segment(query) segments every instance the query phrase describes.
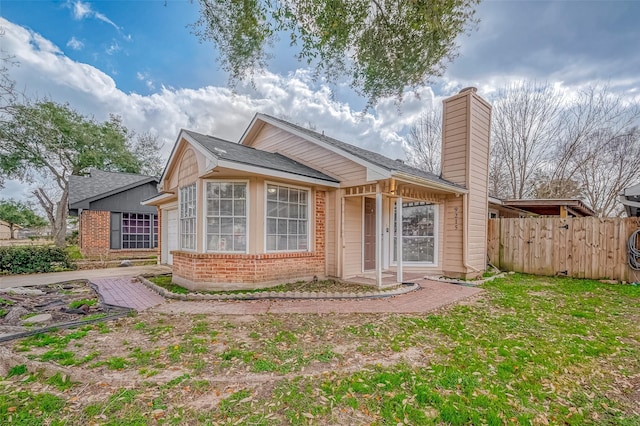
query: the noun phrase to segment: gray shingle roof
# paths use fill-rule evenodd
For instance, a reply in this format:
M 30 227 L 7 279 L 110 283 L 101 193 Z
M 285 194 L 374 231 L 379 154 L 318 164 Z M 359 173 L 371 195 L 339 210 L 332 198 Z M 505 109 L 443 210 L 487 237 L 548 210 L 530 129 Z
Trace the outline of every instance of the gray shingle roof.
M 391 159 L 385 156 L 341 141 L 324 135 L 311 130 L 265 114 L 259 114 L 309 136 L 331 145 L 375 165 L 390 171 L 395 171 L 404 173 L 435 182 L 462 188 L 461 186 L 452 182 L 446 180 L 432 173 L 407 165 L 400 161 Z
M 149 182 L 158 181 L 158 178 L 143 175 L 114 172 L 107 172 L 91 168 L 89 176 L 70 176 L 69 183 L 69 205 L 72 209 L 74 205 L 83 201 L 98 199 L 129 188 L 135 186 Z
M 251 147 L 190 131 L 184 130 L 184 132 L 199 143 L 218 159 L 226 160 L 272 170 L 285 172 L 335 183 L 340 182 L 332 177 L 278 153 L 273 153 L 256 149 Z

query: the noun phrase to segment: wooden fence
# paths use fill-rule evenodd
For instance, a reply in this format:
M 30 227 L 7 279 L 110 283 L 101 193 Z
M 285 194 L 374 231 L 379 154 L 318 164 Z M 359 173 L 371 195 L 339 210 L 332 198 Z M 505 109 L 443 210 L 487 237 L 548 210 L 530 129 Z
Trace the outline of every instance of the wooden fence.
M 565 275 L 578 278 L 607 279 L 623 281 L 640 281 L 640 272 L 632 270 L 628 265 L 627 243 L 632 233 L 640 227 L 640 218 L 587 218 L 510 218 L 490 219 L 488 226 L 488 255 L 491 263 L 503 270 L 543 275 Z

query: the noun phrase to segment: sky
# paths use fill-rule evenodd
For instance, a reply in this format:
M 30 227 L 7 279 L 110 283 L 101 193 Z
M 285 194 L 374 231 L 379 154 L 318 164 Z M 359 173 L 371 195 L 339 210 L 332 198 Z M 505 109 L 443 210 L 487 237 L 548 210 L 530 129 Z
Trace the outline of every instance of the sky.
M 168 156 L 181 127 L 236 142 L 256 112 L 277 116 L 393 158 L 404 158 L 403 137 L 420 114 L 431 110 L 445 98 L 468 86 L 476 86 L 480 95 L 490 100 L 500 88 L 515 81 L 530 80 L 547 81 L 566 91 L 573 91 L 590 84 L 608 84 L 612 90 L 630 97 L 640 96 L 640 1 L 484 1 L 477 8 L 478 26 L 458 39 L 459 55 L 441 77 L 407 94 L 400 105 L 393 99 L 383 99 L 370 111 L 362 113 L 366 102 L 343 84 L 329 85 L 312 80 L 312 72 L 294 59 L 294 52 L 285 44 L 275 46 L 269 69 L 257 75 L 253 85 L 244 82 L 234 89 L 228 88 L 228 77 L 218 66 L 213 44 L 200 42 L 190 26 L 199 18 L 197 0 L 95 1 L 67 0 L 59 1 L 0 0 L 0 49 L 14 57 L 16 65 L 8 70 L 18 87 L 30 96 L 45 97 L 70 105 L 84 114 L 103 121 L 111 114 L 121 115 L 124 125 L 138 133 L 147 132 L 157 134 L 163 144 L 163 153 Z M 9 180 L 0 194 L 0 198 L 28 198 L 29 187 Z

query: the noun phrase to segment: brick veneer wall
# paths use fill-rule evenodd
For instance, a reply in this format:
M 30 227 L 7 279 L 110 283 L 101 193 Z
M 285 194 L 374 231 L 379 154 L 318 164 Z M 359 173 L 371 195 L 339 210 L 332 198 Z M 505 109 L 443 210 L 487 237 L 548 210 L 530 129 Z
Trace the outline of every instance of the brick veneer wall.
M 83 256 L 96 256 L 105 255 L 109 252 L 110 246 L 110 212 L 104 211 L 83 210 L 81 213 L 79 227 L 79 245 Z
M 79 244 L 80 250 L 83 256 L 88 259 L 95 258 L 108 259 L 139 258 L 153 256 L 158 254 L 158 249 L 110 250 L 110 212 L 106 211 L 82 210 L 79 223 Z
M 324 277 L 325 271 L 325 253 L 326 195 L 324 191 L 315 191 L 315 243 L 313 251 L 305 252 L 272 253 L 258 254 L 235 254 L 197 253 L 181 251 L 173 251 L 173 273 L 174 281 L 191 289 L 246 288 L 258 287 L 262 284 L 275 284 L 297 279 L 309 279 L 315 276 Z

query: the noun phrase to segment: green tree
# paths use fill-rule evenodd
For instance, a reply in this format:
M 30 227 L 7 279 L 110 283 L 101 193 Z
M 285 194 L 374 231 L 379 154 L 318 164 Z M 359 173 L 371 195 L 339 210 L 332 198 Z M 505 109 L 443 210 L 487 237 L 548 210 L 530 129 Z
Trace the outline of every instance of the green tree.
M 283 0 L 200 0 L 200 18 L 195 25 L 195 33 L 202 41 L 212 41 L 219 52 L 222 68 L 229 73 L 232 82 L 237 82 L 247 75 L 266 67 L 269 56 L 267 49 L 281 36 L 288 36 L 292 46 L 299 45 L 298 59 L 316 67 L 316 77 L 321 76 L 334 83 L 346 76 L 355 91 L 368 99 L 367 107 L 374 105 L 380 98 L 388 96 L 402 97 L 404 90 L 425 84 L 431 76 L 441 76 L 447 65 L 457 54 L 456 38 L 467 31 L 475 21 L 475 7 L 480 0 Z
M 0 123 L 0 173 L 7 177 L 35 185 L 34 195 L 46 214 L 52 228 L 52 232 L 57 246 L 64 247 L 68 212 L 69 176 L 85 174 L 91 167 L 103 170 L 136 173 L 141 170 L 144 160 L 138 159 L 131 151 L 131 143 L 128 139 L 129 133 L 116 116 L 102 123 L 78 113 L 69 106 L 49 101 L 39 101 L 10 105 Z
M 23 227 L 41 227 L 47 225 L 47 221 L 38 215 L 26 204 L 13 200 L 0 200 L 0 219 L 8 223 L 10 230 L 10 238 L 14 240 L 14 233 L 16 225 Z

